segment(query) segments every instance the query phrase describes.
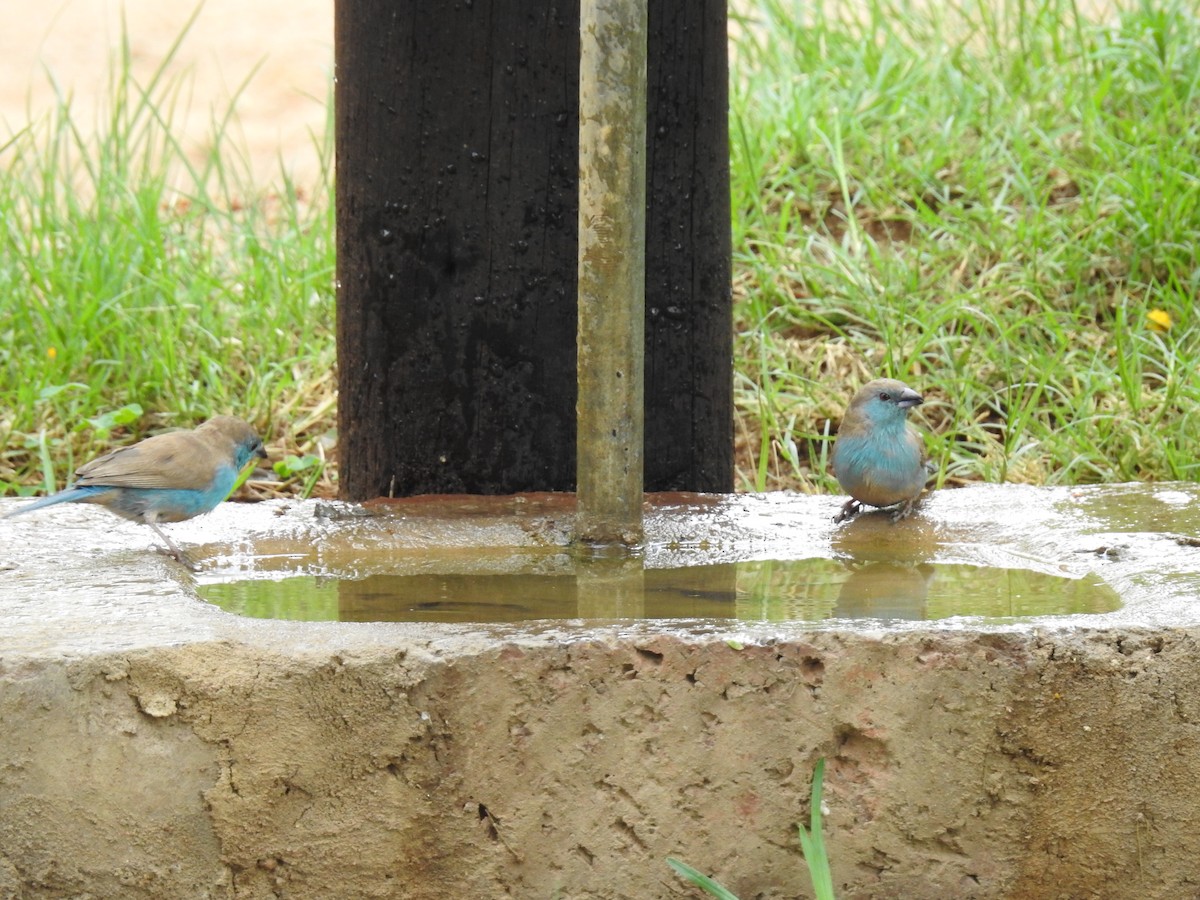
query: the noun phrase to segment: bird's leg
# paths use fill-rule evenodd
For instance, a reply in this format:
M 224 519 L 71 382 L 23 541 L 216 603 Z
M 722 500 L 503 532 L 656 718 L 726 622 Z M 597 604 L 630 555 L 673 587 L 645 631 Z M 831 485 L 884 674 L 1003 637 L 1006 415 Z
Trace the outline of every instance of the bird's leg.
M 862 504 L 858 500 L 850 499 L 844 504 L 839 512 L 833 519 L 834 524 L 839 524 L 847 520 L 860 512 L 862 508 Z
M 192 571 L 196 571 L 196 568 L 190 560 L 186 556 L 148 516 L 144 522 L 149 525 L 167 546 L 169 554 L 178 562 Z
M 916 508 L 921 498 L 921 493 L 899 504 L 890 516 L 892 524 L 898 522 L 909 516 Z

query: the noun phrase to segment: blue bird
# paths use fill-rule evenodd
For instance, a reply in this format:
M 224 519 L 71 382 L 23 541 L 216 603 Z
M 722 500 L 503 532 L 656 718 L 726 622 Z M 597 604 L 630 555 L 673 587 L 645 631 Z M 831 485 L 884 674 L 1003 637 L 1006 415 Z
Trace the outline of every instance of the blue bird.
M 253 457 L 267 458 L 262 441 L 245 421 L 231 416 L 216 416 L 190 431 L 176 431 L 153 436 L 131 446 L 120 448 L 78 468 L 73 486 L 8 513 L 5 518 L 61 503 L 76 502 L 99 504 L 125 519 L 148 525 L 163 540 L 176 560 L 188 564 L 183 554 L 158 527 L 158 523 L 180 522 L 211 511 L 229 495 L 241 470 Z
M 924 398 L 899 380 L 877 379 L 866 384 L 855 394 L 840 424 L 831 458 L 833 473 L 844 490 L 851 496 L 833 521 L 839 523 L 857 514 L 864 505 L 879 507 L 897 507 L 891 516 L 893 522 L 903 519 L 913 511 L 929 477 L 922 438 L 907 424 L 908 410 L 922 403 Z

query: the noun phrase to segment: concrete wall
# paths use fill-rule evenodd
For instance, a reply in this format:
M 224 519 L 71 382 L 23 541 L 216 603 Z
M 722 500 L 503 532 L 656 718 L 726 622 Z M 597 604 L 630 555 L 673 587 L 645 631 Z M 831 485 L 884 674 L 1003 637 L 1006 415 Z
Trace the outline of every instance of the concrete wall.
M 268 652 L 237 643 L 204 643 L 74 659 L 3 662 L 0 675 L 0 897 L 686 897 L 662 860 L 672 854 L 716 875 L 741 898 L 794 898 L 809 893 L 794 823 L 807 820 L 809 778 L 816 758 L 826 757 L 827 836 L 840 897 L 1179 897 L 1193 894 L 1200 876 L 1200 699 L 1193 632 L 1171 633 L 798 635 L 731 647 L 718 635 L 653 634 L 558 641 L 552 636 L 443 647 L 376 648 L 358 655 Z
M 708 560 L 729 552 L 862 558 L 888 550 L 939 562 L 981 561 L 1071 573 L 1097 568 L 1128 602 L 1119 612 L 1005 624 L 939 622 L 838 628 L 729 621 L 478 627 L 257 621 L 229 615 L 195 598 L 191 577 L 172 561 L 144 550 L 155 538 L 96 509 L 68 508 L 0 522 L 0 898 L 445 898 L 449 897 L 670 898 L 697 896 L 663 862 L 673 855 L 715 875 L 744 900 L 809 896 L 795 826 L 808 818 L 809 779 L 817 758 L 826 758 L 827 838 L 841 898 L 1179 898 L 1200 894 L 1200 624 L 1196 615 L 1200 554 L 1176 532 L 1199 530 L 1198 489 L 1176 488 L 972 489 L 938 493 L 913 522 L 832 529 L 833 498 L 733 498 L 654 514 L 647 529 L 654 546 Z M 319 555 L 348 530 L 352 548 L 430 547 L 405 557 L 424 567 L 448 537 L 411 505 L 391 517 L 342 521 L 317 504 L 259 504 L 175 526 L 176 540 L 195 549 L 203 568 L 237 574 L 301 546 Z M 536 508 L 527 522 L 455 523 L 494 546 L 542 545 L 556 526 Z

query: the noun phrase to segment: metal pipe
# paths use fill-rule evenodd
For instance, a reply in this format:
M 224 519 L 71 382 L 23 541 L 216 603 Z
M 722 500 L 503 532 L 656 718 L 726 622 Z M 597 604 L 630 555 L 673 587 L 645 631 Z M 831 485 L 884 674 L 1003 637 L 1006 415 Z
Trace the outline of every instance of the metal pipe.
M 642 541 L 644 357 L 645 211 L 647 0 L 581 0 L 579 124 L 579 203 L 577 467 L 577 544 L 639 547 Z

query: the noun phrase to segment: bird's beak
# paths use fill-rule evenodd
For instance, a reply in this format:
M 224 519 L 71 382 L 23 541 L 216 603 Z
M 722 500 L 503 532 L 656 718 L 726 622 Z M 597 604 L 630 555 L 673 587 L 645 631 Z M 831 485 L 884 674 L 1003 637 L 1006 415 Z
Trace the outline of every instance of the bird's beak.
M 897 406 L 901 409 L 907 409 L 924 403 L 923 397 L 911 389 L 906 388 L 900 395 L 897 401 Z
M 256 451 L 256 455 L 260 458 L 264 460 L 268 459 L 268 453 L 264 446 L 260 445 Z

